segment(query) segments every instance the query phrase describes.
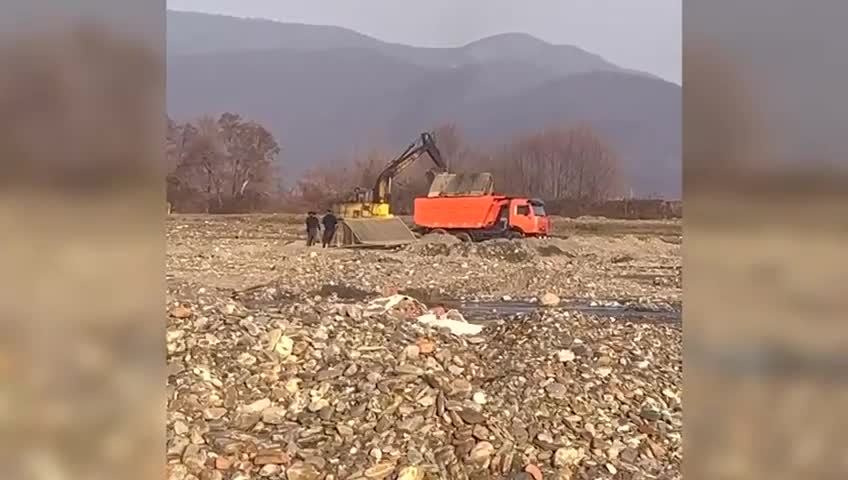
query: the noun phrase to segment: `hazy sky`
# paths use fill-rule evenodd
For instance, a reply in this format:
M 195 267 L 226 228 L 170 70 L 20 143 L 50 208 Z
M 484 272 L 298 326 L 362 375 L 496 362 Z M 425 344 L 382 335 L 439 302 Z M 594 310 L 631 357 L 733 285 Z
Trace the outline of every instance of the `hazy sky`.
M 388 0 L 167 0 L 168 8 L 249 17 L 261 17 L 280 21 L 343 26 L 386 41 L 422 46 L 452 46 L 461 45 L 489 35 L 507 32 L 525 32 L 552 43 L 575 45 L 600 55 L 621 66 L 647 71 L 677 83 L 681 82 L 681 35 L 682 15 L 681 0 L 531 0 L 524 2 L 513 0 L 428 0 L 424 2 Z

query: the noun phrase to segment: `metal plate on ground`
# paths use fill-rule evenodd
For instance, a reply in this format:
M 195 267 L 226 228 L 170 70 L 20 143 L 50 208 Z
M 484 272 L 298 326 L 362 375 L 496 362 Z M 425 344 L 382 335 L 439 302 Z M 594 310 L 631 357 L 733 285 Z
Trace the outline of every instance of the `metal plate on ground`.
M 478 173 L 467 174 L 459 173 L 442 173 L 435 176 L 428 193 L 428 197 L 449 196 L 462 196 L 485 195 L 491 194 L 494 190 L 494 182 L 492 173 Z
M 374 246 L 387 247 L 405 245 L 416 241 L 416 237 L 406 224 L 399 217 L 391 217 L 387 218 L 370 218 L 344 219 L 342 225 L 342 237 L 339 242 L 344 246 Z

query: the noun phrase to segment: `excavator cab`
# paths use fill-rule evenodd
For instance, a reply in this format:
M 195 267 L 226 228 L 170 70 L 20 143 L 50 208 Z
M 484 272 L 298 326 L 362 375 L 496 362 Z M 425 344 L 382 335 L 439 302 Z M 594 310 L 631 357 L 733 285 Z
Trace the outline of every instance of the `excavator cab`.
M 367 189 L 360 188 L 356 188 L 347 200 L 335 204 L 332 209 L 336 216 L 342 218 L 352 218 L 391 217 L 389 211 L 388 204 L 380 203 L 376 203 L 372 201 L 372 191 Z

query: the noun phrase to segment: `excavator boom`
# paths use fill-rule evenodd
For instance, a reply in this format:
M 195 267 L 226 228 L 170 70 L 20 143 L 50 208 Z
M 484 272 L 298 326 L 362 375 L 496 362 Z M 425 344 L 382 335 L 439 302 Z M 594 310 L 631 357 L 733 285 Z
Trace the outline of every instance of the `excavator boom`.
M 447 167 L 431 133 L 423 132 L 417 141 L 411 144 L 379 174 L 374 188 L 373 199 L 374 203 L 387 204 L 391 201 L 391 192 L 392 182 L 394 178 L 411 165 L 422 155 L 426 153 L 431 159 L 436 166 L 434 170 L 438 173 L 444 173 L 448 171 Z

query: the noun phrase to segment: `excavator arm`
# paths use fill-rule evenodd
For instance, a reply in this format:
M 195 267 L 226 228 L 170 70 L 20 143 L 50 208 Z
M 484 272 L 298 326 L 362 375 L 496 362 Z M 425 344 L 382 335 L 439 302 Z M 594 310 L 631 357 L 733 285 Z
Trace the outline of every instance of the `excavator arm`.
M 391 189 L 393 179 L 418 159 L 421 155 L 426 153 L 431 159 L 436 166 L 435 170 L 439 173 L 447 172 L 447 166 L 442 157 L 441 153 L 436 145 L 433 135 L 428 132 L 423 132 L 418 140 L 407 147 L 402 154 L 392 161 L 378 176 L 373 193 L 373 198 L 374 202 L 382 204 L 388 204 L 391 198 Z

